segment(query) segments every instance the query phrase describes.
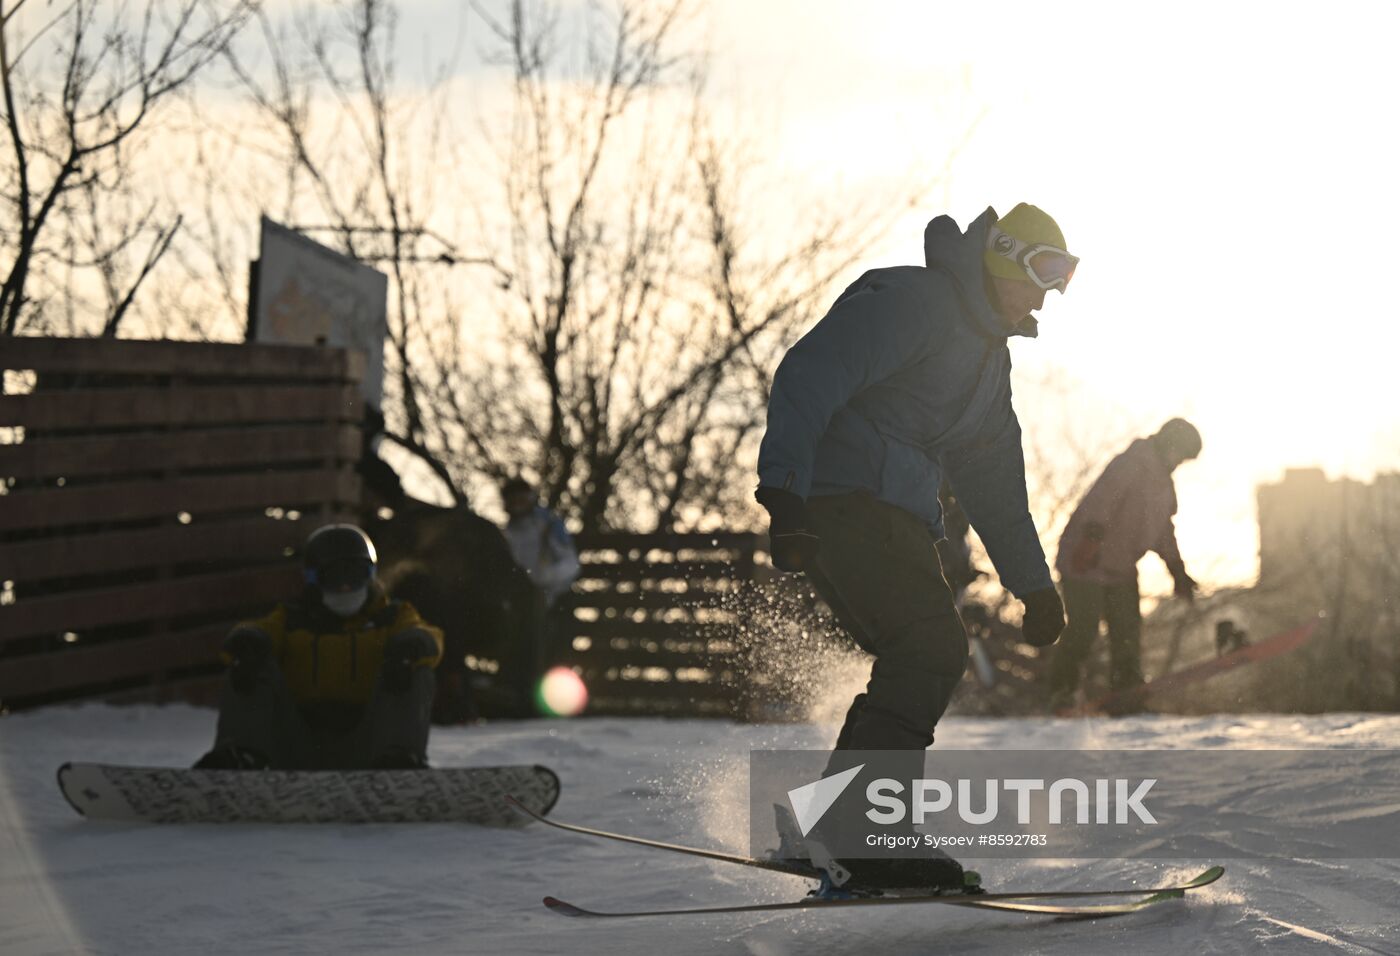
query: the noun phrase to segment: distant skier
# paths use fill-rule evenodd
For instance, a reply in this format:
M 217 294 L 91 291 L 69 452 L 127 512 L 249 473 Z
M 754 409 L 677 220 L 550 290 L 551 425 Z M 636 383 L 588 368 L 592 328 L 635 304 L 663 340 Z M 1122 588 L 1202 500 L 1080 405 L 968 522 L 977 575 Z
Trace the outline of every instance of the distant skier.
M 1141 684 L 1141 622 L 1137 562 L 1150 550 L 1160 555 L 1173 579 L 1177 597 L 1193 601 L 1197 584 L 1187 573 L 1177 545 L 1173 520 L 1178 505 L 1171 473 L 1183 462 L 1198 457 L 1203 444 L 1198 430 L 1184 419 L 1173 418 L 1151 437 L 1138 439 L 1109 463 L 1073 513 L 1062 535 L 1056 563 L 1068 612 L 1068 627 L 1050 666 L 1051 707 L 1058 712 L 1073 706 L 1083 662 L 1098 635 L 1101 620 L 1109 625 L 1110 687 L 1116 692 Z
M 581 569 L 575 544 L 561 517 L 540 503 L 536 489 L 522 478 L 516 477 L 506 482 L 501 489 L 502 504 L 509 518 L 503 531 L 513 557 L 539 591 L 540 603 L 537 629 L 519 639 L 508 651 L 503 676 L 516 697 L 514 712 L 522 717 L 537 714 L 535 695 L 537 683 L 556 656 L 556 648 L 569 613 L 559 600 L 569 592 Z
M 503 505 L 508 517 L 504 533 L 517 564 L 524 569 L 541 592 L 547 606 L 552 606 L 570 587 L 579 574 L 580 566 L 574 541 L 561 518 L 540 503 L 534 487 L 522 478 L 513 478 L 504 484 L 501 491 Z
M 223 655 L 229 669 L 221 700 L 214 748 L 194 766 L 204 769 L 336 769 L 425 767 L 434 683 L 432 669 L 442 656 L 442 632 L 422 620 L 411 604 L 390 599 L 376 578 L 377 552 L 367 535 L 355 525 L 339 524 L 321 527 L 310 536 L 304 550 L 305 589 L 296 600 L 279 605 L 266 617 L 237 625 L 225 639 Z
M 856 643 L 876 657 L 866 692 L 855 698 L 840 732 L 827 774 L 847 765 L 845 750 L 907 750 L 921 757 L 966 668 L 968 642 L 934 545 L 944 532 L 938 491 L 945 475 L 1007 588 L 1025 603 L 1023 637 L 1037 647 L 1054 643 L 1064 626 L 1064 616 L 1028 506 L 1020 428 L 1011 402 L 1009 338 L 1037 335 L 1034 316 L 1049 289 L 1065 290 L 1076 266 L 1057 224 L 1039 208 L 1022 203 L 1001 219 L 990 207 L 963 232 L 948 215 L 934 218 L 925 229 L 925 265 L 871 270 L 845 290 L 822 320 L 789 350 L 775 374 L 759 461 L 758 500 L 770 514 L 772 561 L 783 570 L 805 572 Z M 857 883 L 874 887 L 962 887 L 962 869 L 954 860 L 844 860 Z

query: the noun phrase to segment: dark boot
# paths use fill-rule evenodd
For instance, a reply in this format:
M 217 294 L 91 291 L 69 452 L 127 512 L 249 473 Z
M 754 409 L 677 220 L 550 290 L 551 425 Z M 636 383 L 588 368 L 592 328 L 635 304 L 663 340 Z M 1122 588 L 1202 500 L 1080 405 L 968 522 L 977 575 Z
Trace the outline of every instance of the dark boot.
M 879 851 L 851 852 L 856 843 L 851 833 L 841 834 L 842 825 L 827 818 L 814 828 L 805 842 L 810 863 L 827 874 L 827 880 L 838 894 L 844 891 L 858 895 L 891 891 L 920 895 L 975 892 L 975 873 L 970 884 L 962 865 L 940 849 L 921 845 L 922 834 L 910 828 L 900 831 L 899 836 L 909 838 L 909 849 L 872 856 L 867 854 Z M 844 847 L 847 853 L 829 853 L 827 847 Z
M 930 851 L 930 855 L 917 857 L 895 857 L 841 861 L 851 876 L 841 889 L 852 891 L 888 891 L 895 890 L 926 895 L 968 892 L 971 888 L 966 881 L 967 875 L 959 862 L 936 851 Z

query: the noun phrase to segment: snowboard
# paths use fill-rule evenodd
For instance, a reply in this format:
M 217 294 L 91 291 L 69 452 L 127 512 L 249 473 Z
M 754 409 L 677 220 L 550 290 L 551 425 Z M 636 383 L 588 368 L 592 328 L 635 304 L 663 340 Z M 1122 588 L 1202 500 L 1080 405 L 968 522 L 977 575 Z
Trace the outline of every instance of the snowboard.
M 71 806 L 87 819 L 131 823 L 467 823 L 512 828 L 531 821 L 505 804 L 509 794 L 540 816 L 552 809 L 560 793 L 559 778 L 548 768 L 536 765 L 408 770 L 306 771 L 258 770 L 209 770 L 120 766 L 89 763 L 65 763 L 58 771 L 58 785 Z
M 1142 684 L 1109 694 L 1087 703 L 1081 708 L 1072 708 L 1058 716 L 1110 713 L 1122 707 L 1136 707 L 1153 694 L 1194 684 L 1245 665 L 1271 659 L 1299 648 L 1313 636 L 1319 623 L 1316 619 L 1300 626 L 1203 662 L 1185 667 Z

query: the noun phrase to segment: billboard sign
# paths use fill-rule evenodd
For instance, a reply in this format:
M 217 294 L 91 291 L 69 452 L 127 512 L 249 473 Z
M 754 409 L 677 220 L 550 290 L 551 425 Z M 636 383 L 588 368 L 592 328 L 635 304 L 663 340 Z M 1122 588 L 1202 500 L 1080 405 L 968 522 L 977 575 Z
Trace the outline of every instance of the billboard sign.
M 361 392 L 366 402 L 377 408 L 381 406 L 388 276 L 264 217 L 260 225 L 260 259 L 255 268 L 248 340 L 268 344 L 323 345 L 362 350 L 368 359 Z

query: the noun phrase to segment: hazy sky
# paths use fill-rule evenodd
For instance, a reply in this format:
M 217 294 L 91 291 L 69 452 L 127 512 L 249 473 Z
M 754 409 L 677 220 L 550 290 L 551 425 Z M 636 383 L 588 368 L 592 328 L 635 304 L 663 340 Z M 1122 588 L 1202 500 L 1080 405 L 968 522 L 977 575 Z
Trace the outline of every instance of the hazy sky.
M 699 26 L 714 54 L 712 93 L 717 112 L 750 131 L 770 163 L 829 203 L 866 195 L 869 187 L 946 170 L 929 208 L 909 215 L 867 265 L 920 262 L 922 224 L 932 215 L 948 211 L 964 224 L 989 204 L 1003 211 L 1025 199 L 1056 215 L 1081 263 L 1070 293 L 1047 301 L 1040 340 L 1013 345 L 1024 428 L 1053 442 L 1068 416 L 1075 431 L 1147 432 L 1173 414 L 1189 416 L 1204 432 L 1205 453 L 1178 472 L 1179 536 L 1188 564 L 1229 582 L 1250 579 L 1257 569 L 1254 487 L 1293 466 L 1321 465 L 1331 475 L 1363 478 L 1400 466 L 1400 421 L 1393 370 L 1400 356 L 1391 232 L 1400 230 L 1395 134 L 1399 83 L 1391 65 L 1398 7 L 1376 3 L 1175 3 L 1170 5 L 931 2 L 913 0 L 710 0 Z M 428 0 L 407 5 L 401 31 L 406 50 L 435 30 L 434 47 L 460 36 L 470 49 L 483 39 L 476 24 L 448 31 L 461 20 L 455 4 Z M 1031 387 L 1053 369 L 1069 384 L 1070 404 L 1041 402 Z M 1143 564 L 1149 590 L 1167 581 L 1154 558 Z
M 1379 4 L 1196 3 L 1163 5 L 724 0 L 715 6 L 712 33 L 724 91 L 768 111 L 774 149 L 816 181 L 902 175 L 916 161 L 938 170 L 971 129 L 950 165 L 943 208 L 964 223 L 990 204 L 1003 211 L 1025 199 L 1055 214 L 1081 264 L 1069 294 L 1048 299 L 1040 340 L 1013 345 L 1016 366 L 1031 379 L 1053 365 L 1070 374 L 1079 417 L 1151 427 L 1174 414 L 1188 415 L 1204 432 L 1204 455 L 1178 472 L 1180 538 L 1187 561 L 1237 579 L 1256 570 L 1253 488 L 1291 466 L 1320 465 L 1331 475 L 1361 477 L 1400 466 L 1400 425 L 1395 370 L 1400 353 L 1392 231 L 1400 229 L 1395 134 L 1399 85 L 1392 63 L 1397 7 Z M 919 261 L 922 213 L 891 237 L 883 261 Z M 1025 428 L 1054 433 L 1063 406 L 1036 407 L 1024 390 L 1017 404 Z

